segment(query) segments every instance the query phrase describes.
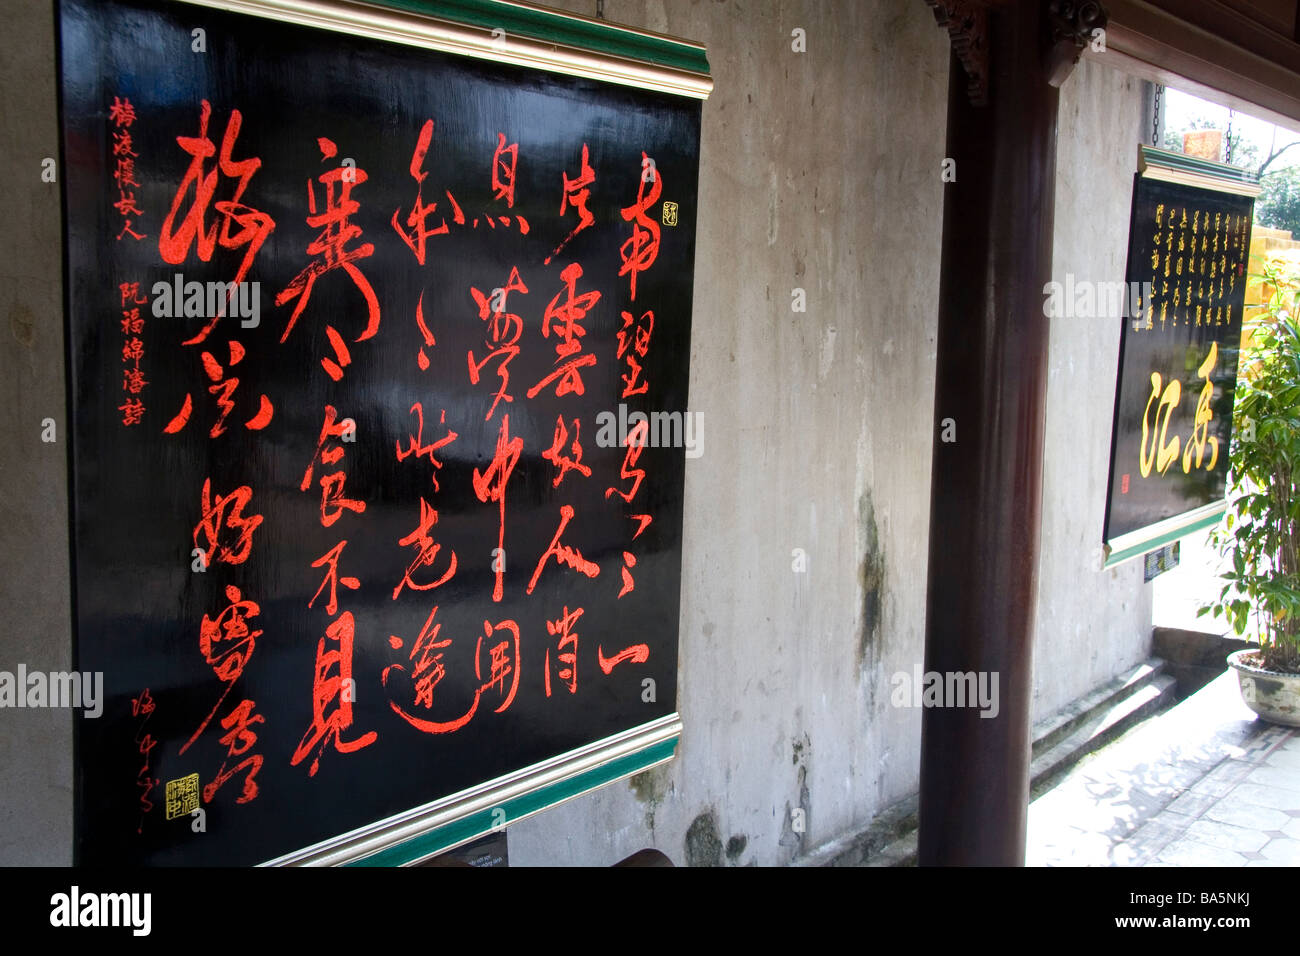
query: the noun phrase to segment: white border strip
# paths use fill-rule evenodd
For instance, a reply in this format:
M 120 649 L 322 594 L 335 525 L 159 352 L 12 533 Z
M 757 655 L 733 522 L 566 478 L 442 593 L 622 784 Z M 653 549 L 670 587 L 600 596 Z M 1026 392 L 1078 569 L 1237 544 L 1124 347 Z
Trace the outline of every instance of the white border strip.
M 1227 509 L 1227 500 L 1221 500 L 1121 535 L 1107 542 L 1105 561 L 1105 566 L 1112 566 L 1142 557 L 1141 553 L 1135 554 L 1127 559 L 1110 564 L 1110 555 L 1122 552 L 1146 542 L 1154 542 L 1165 536 L 1204 519 L 1220 515 Z M 1153 544 L 1149 550 L 1153 550 L 1162 544 Z
M 650 723 L 634 728 L 410 810 L 265 862 L 263 866 L 307 865 L 318 866 L 338 865 L 359 860 L 410 840 L 471 814 L 488 810 L 548 786 L 553 786 L 618 759 L 680 736 L 684 727 L 679 714 L 673 713 Z M 583 790 L 566 798 L 510 820 L 512 824 L 588 791 Z M 470 835 L 455 845 L 477 838 L 480 834 Z M 450 845 L 437 849 L 436 854 L 451 849 Z M 664 761 L 636 768 L 633 773 Z M 422 860 L 411 860 L 410 866 Z

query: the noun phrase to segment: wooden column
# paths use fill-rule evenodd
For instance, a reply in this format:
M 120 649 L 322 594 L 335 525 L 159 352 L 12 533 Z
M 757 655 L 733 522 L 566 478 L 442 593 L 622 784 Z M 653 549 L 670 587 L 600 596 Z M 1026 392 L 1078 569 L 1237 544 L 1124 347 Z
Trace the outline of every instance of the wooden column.
M 945 185 L 930 523 L 925 672 L 986 672 L 998 674 L 997 717 L 982 717 L 979 706 L 928 708 L 923 713 L 919 816 L 920 865 L 1023 865 L 1029 786 L 1032 643 L 1038 557 L 1048 338 L 1043 289 L 1051 271 L 1058 100 L 1057 87 L 1077 58 L 1085 28 L 1105 19 L 1098 5 L 1019 0 L 995 4 L 929 2 L 953 36 L 946 155 L 956 161 L 956 180 Z M 1057 22 L 1061 7 L 1068 7 L 1075 24 Z

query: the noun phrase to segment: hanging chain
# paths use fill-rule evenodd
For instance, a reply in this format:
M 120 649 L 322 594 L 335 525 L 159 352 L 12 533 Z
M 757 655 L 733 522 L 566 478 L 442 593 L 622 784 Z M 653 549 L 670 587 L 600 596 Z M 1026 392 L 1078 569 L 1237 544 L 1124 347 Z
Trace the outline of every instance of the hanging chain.
M 1152 145 L 1158 147 L 1162 145 L 1159 141 L 1159 120 L 1161 95 L 1164 87 L 1158 83 L 1155 87 L 1154 96 L 1152 135 Z
M 1228 119 L 1225 152 L 1225 163 L 1232 164 L 1233 143 L 1232 138 L 1232 132 L 1233 112 L 1230 108 L 1228 115 Z

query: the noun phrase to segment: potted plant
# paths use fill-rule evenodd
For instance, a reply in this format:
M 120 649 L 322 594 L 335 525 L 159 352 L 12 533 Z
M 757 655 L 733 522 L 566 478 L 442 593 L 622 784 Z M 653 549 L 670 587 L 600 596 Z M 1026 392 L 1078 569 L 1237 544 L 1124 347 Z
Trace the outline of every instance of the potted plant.
M 1232 499 L 1221 524 L 1211 535 L 1211 541 L 1231 563 L 1219 599 L 1199 611 L 1225 617 L 1238 635 L 1246 635 L 1260 646 L 1234 652 L 1227 661 L 1237 671 L 1244 702 L 1265 720 L 1300 727 L 1300 307 L 1300 265 L 1265 265 L 1264 290 L 1270 293 L 1261 314 L 1247 326 L 1234 407 L 1234 435 L 1230 456 Z

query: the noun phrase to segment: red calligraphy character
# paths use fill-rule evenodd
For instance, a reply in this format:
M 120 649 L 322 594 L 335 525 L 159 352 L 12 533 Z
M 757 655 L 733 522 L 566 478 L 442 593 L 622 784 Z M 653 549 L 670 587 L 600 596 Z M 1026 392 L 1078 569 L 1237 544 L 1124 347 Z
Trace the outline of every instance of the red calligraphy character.
M 484 636 L 479 638 L 476 648 L 475 661 L 476 676 L 482 683 L 480 692 L 485 692 L 490 688 L 495 688 L 503 700 L 494 712 L 501 713 L 510 706 L 518 689 L 519 677 L 520 630 L 517 623 L 512 620 L 506 620 L 493 625 L 484 620 Z M 499 630 L 507 631 L 512 639 L 493 643 L 490 638 Z M 489 659 L 486 679 L 482 667 L 485 640 L 488 644 Z M 510 682 L 508 691 L 505 684 L 508 678 Z
M 232 397 L 239 384 L 239 378 L 225 378 L 225 370 L 210 352 L 204 351 L 200 357 L 206 374 L 213 383 L 208 390 L 215 400 L 220 413 L 218 418 L 209 431 L 210 438 L 216 438 L 225 432 L 224 422 L 234 407 Z M 262 393 L 258 412 L 244 424 L 246 429 L 255 431 L 265 428 L 273 417 L 274 408 L 267 396 Z M 164 429 L 165 433 L 173 434 L 182 430 L 187 424 L 193 409 L 192 397 L 188 392 L 181 409 Z M 229 353 L 229 366 L 233 368 L 245 356 L 245 348 L 237 341 L 231 339 L 228 343 Z
M 134 738 L 138 751 L 144 757 L 143 762 L 137 773 L 137 785 L 140 790 L 138 801 L 140 816 L 136 833 L 142 832 L 144 817 L 152 810 L 153 806 L 150 796 L 154 788 L 160 784 L 161 780 L 150 776 L 150 755 L 157 742 L 152 736 L 143 731 L 155 709 L 149 688 L 146 687 L 139 697 L 131 699 L 132 716 L 142 717 Z
M 140 789 L 139 802 L 141 813 L 141 820 L 136 832 L 142 832 L 143 817 L 152 810 L 154 805 L 150 797 L 153 790 L 162 782 L 160 778 L 153 778 L 150 773 L 150 753 L 157 743 L 151 734 L 146 733 L 142 738 L 137 738 L 138 750 L 144 757 L 144 761 L 137 774 L 137 785 Z
M 199 543 L 200 533 L 206 540 L 206 547 L 202 548 L 205 566 L 212 565 L 214 553 L 217 561 L 231 564 L 241 564 L 246 561 L 251 551 L 253 533 L 263 521 L 263 515 L 243 516 L 243 509 L 248 505 L 252 492 L 250 486 L 241 486 L 229 494 L 212 500 L 210 479 L 205 479 L 201 495 L 201 518 L 193 533 L 193 541 L 196 548 L 200 547 Z M 220 540 L 222 528 L 235 532 L 238 536 L 234 545 L 222 544 Z
M 380 323 L 380 307 L 374 290 L 355 262 L 373 254 L 374 244 L 365 243 L 352 249 L 346 249 L 348 243 L 361 237 L 362 229 L 348 220 L 360 209 L 360 204 L 351 197 L 352 189 L 368 180 L 367 173 L 359 167 L 343 164 L 318 176 L 325 193 L 325 209 L 318 214 L 316 192 L 312 182 L 308 181 L 309 226 L 323 230 L 307 247 L 308 254 L 319 257 L 300 272 L 276 298 L 277 307 L 295 298 L 299 299 L 279 341 L 285 342 L 309 300 L 316 281 L 330 271 L 341 268 L 351 279 L 363 296 L 368 308 L 368 323 L 354 342 L 364 341 L 375 335 Z M 321 365 L 335 382 L 341 380 L 343 367 L 350 363 L 350 354 L 339 333 L 327 323 L 326 332 L 336 357 L 322 359 Z M 317 140 L 324 162 L 337 156 L 337 146 L 329 139 L 322 137 Z
M 561 275 L 566 288 L 550 301 L 544 313 L 542 331 L 544 337 L 548 337 L 553 329 L 560 340 L 555 347 L 558 367 L 529 390 L 526 395 L 531 399 L 557 379 L 556 393 L 557 397 L 573 392 L 579 395 L 584 394 L 584 386 L 579 369 L 597 364 L 594 354 L 581 354 L 582 346 L 580 338 L 586 331 L 580 324 L 601 297 L 600 292 L 595 290 L 576 296 L 576 283 L 583 273 L 582 266 L 575 261 L 565 268 Z M 559 304 L 561 296 L 568 296 L 563 304 Z
M 571 205 L 579 214 L 579 223 L 543 262 L 548 266 L 553 257 L 559 254 L 570 241 L 581 231 L 594 224 L 594 217 L 587 207 L 590 196 L 589 186 L 595 182 L 594 170 L 590 166 L 588 160 L 588 145 L 583 143 L 580 172 L 577 178 L 571 180 L 566 173 L 562 173 L 563 193 L 560 212 L 561 216 L 565 215 L 567 208 Z
M 405 218 L 406 230 L 399 223 L 400 209 L 394 211 L 391 222 L 394 229 L 413 253 L 420 265 L 425 265 L 425 244 L 428 237 L 449 233 L 445 217 L 437 227 L 429 227 L 428 220 L 437 210 L 437 203 L 424 204 L 422 196 L 423 183 L 428 174 L 424 169 L 424 162 L 430 146 L 435 126 L 433 119 L 427 119 L 421 130 L 409 166 L 410 175 L 417 181 L 417 196 L 410 211 Z
M 606 675 L 610 674 L 615 666 L 623 662 L 640 663 L 648 662 L 649 652 L 648 644 L 636 644 L 628 647 L 608 659 L 603 655 L 603 650 L 598 644 L 597 653 L 598 663 L 601 669 Z
M 140 308 L 136 307 L 128 310 L 122 310 L 121 331 L 126 334 L 138 335 L 142 333 L 144 326 L 144 321 L 139 314 Z
M 127 426 L 139 424 L 142 419 L 146 409 L 142 402 L 138 399 L 130 399 L 123 406 L 118 406 L 118 410 L 123 411 L 122 425 Z
M 314 455 L 307 467 L 300 485 L 300 491 L 307 491 L 311 484 L 315 465 L 318 460 L 325 466 L 332 466 L 344 457 L 345 451 L 341 445 L 325 446 L 334 439 L 351 442 L 355 434 L 355 425 L 351 419 L 337 420 L 337 410 L 331 405 L 326 405 L 323 424 Z M 320 477 L 321 497 L 321 525 L 328 528 L 338 520 L 344 509 L 359 514 L 366 510 L 366 503 L 358 499 L 347 498 L 342 495 L 347 474 L 341 469 Z
M 433 567 L 441 546 L 435 542 L 431 533 L 438 521 L 438 512 L 421 496 L 420 503 L 420 518 L 418 528 L 399 540 L 399 545 L 416 547 L 418 551 L 417 556 L 407 568 L 402 579 L 393 592 L 392 599 L 396 600 L 404 586 L 408 586 L 415 590 L 424 591 L 436 588 L 444 584 L 454 576 L 457 566 L 457 557 L 454 551 L 450 551 L 450 557 L 446 571 L 436 580 L 422 584 L 416 583 L 410 575 L 420 567 Z
M 486 471 L 480 472 L 476 467 L 471 475 L 475 495 L 484 503 L 495 501 L 499 506 L 499 534 L 498 547 L 493 564 L 496 576 L 493 594 L 493 601 L 502 601 L 504 564 L 500 559 L 504 551 L 505 494 L 507 484 L 522 452 L 523 442 L 519 437 L 509 438 L 509 415 L 504 415 L 499 432 L 494 457 Z
M 113 176 L 118 185 L 120 194 L 124 193 L 126 187 L 131 186 L 139 187 L 140 183 L 134 179 L 134 158 L 136 154 L 120 156 L 116 161 Z M 129 147 L 129 135 L 128 137 L 128 149 Z
M 132 716 L 139 716 L 143 715 L 147 717 L 154 712 L 156 705 L 152 699 L 149 688 L 145 688 L 139 698 L 133 698 L 131 702 Z
M 631 552 L 623 551 L 624 566 L 621 570 L 622 576 L 622 586 L 616 598 L 622 598 L 626 594 L 634 590 L 634 581 L 629 569 L 636 566 L 636 558 Z
M 128 130 L 116 130 L 112 132 L 113 141 L 112 154 L 121 161 L 132 162 L 139 155 L 132 150 L 133 142 L 131 135 Z M 138 186 L 138 183 L 133 183 Z
M 505 199 L 508 208 L 513 208 L 518 154 L 518 143 L 506 146 L 506 138 L 504 133 L 499 133 L 498 144 L 494 153 L 492 172 L 492 186 L 495 200 Z
M 261 160 L 256 158 L 234 161 L 232 154 L 242 121 L 240 111 L 232 110 L 223 137 L 217 164 L 205 173 L 204 164 L 218 151 L 207 135 L 212 105 L 205 99 L 201 105 L 198 137 L 177 137 L 178 146 L 191 156 L 191 162 L 173 200 L 159 236 L 159 250 L 164 262 L 175 265 L 185 261 L 192 246 L 196 245 L 199 259 L 208 263 L 217 244 L 229 250 L 246 249 L 227 294 L 227 303 L 245 279 L 256 255 L 276 225 L 271 216 L 246 204 L 242 200 L 251 178 L 261 168 Z M 213 202 L 220 176 L 238 180 L 232 199 Z M 207 338 L 225 310 L 218 310 L 218 314 L 192 338 L 181 344 L 199 344 Z M 214 222 L 209 229 L 205 219 L 210 203 L 221 218 L 220 230 Z M 180 224 L 176 225 L 177 215 L 193 187 L 193 199 Z
M 330 589 L 326 609 L 331 616 L 337 612 L 337 585 L 341 585 L 350 590 L 358 590 L 360 586 L 359 578 L 348 576 L 338 577 L 338 564 L 347 541 L 342 540 L 323 556 L 312 563 L 312 567 L 327 567 L 326 575 L 321 584 L 308 605 L 309 609 L 314 606 L 314 602 L 328 583 Z
M 109 117 L 117 127 L 129 127 L 138 118 L 129 98 L 125 99 L 115 96 L 109 110 Z
M 130 216 L 142 216 L 144 212 L 137 207 L 134 192 L 120 191 L 120 199 L 112 205 L 123 216 L 124 222 L 123 226 L 115 238 L 120 242 L 124 235 L 129 235 L 137 241 L 143 241 L 148 235 L 139 233 L 132 228 L 134 220 Z
M 630 275 L 630 300 L 636 301 L 637 274 L 647 270 L 656 260 L 660 242 L 660 226 L 654 219 L 645 214 L 659 199 L 662 189 L 661 175 L 643 151 L 643 173 L 640 178 L 636 203 L 620 211 L 624 220 L 633 223 L 633 235 L 619 248 L 622 264 L 619 275 Z M 652 184 L 650 192 L 646 195 L 646 183 L 648 179 Z
M 129 303 L 135 305 L 148 304 L 148 297 L 142 297 L 140 293 L 140 286 L 139 282 L 124 282 L 119 284 L 120 304 L 124 306 Z
M 557 678 L 566 685 L 571 694 L 576 693 L 577 677 L 576 665 L 579 635 L 572 630 L 578 619 L 584 612 L 584 608 L 578 608 L 571 612 L 566 604 L 559 619 L 547 621 L 547 631 L 553 637 L 558 637 L 556 659 L 558 663 Z M 551 697 L 551 651 L 549 646 L 546 653 L 544 676 L 545 680 L 545 695 Z
M 220 738 L 220 744 L 227 746 L 227 760 L 242 756 L 256 744 L 258 737 L 251 728 L 254 724 L 266 722 L 262 715 L 253 713 L 255 702 L 246 698 L 222 720 L 221 725 L 228 732 Z M 256 777 L 263 763 L 263 755 L 255 754 L 247 757 L 229 771 L 224 760 L 216 777 L 203 788 L 203 800 L 210 803 L 223 785 L 236 774 L 246 771 L 241 796 L 236 799 L 237 804 L 247 803 L 256 798 L 259 792 Z
M 435 605 L 407 656 L 413 670 L 409 676 L 413 686 L 412 706 L 422 708 L 426 713 L 434 707 L 434 691 L 447 672 L 443 660 L 445 649 L 451 645 L 451 640 L 438 640 L 441 625 L 433 622 L 438 609 Z M 393 700 L 389 701 L 390 707 L 409 724 L 422 732 L 437 734 L 454 732 L 467 724 L 475 713 L 481 691 L 476 690 L 473 702 L 466 712 L 457 718 L 447 721 L 437 721 L 415 715 Z M 391 674 L 407 672 L 404 664 L 392 664 L 381 673 L 381 683 L 388 689 Z M 394 650 L 400 650 L 403 644 L 402 638 L 391 635 L 389 641 Z
M 225 589 L 228 604 L 214 619 L 205 614 L 200 626 L 199 647 L 206 661 L 226 687 L 212 710 L 178 752 L 183 755 L 206 728 L 221 706 L 234 683 L 241 675 L 256 645 L 256 639 L 264 632 L 250 628 L 249 619 L 260 615 L 260 607 L 255 601 L 244 599 L 239 587 L 228 585 Z
M 568 455 L 564 454 L 564 446 L 570 437 L 563 416 L 558 416 L 552 446 L 541 454 L 543 458 L 553 463 L 559 470 L 553 482 L 553 487 L 558 487 L 566 474 L 572 469 L 588 477 L 592 474 L 590 467 L 582 464 L 582 448 L 579 441 L 580 423 L 578 419 L 572 419 L 573 427 L 573 438 Z
M 652 311 L 646 310 L 634 330 L 629 331 L 633 325 L 633 315 L 625 311 L 621 312 L 623 323 L 622 329 L 617 334 L 618 342 L 617 357 L 625 360 L 631 373 L 621 376 L 624 386 L 621 398 L 647 393 L 649 383 L 641 380 L 638 388 L 642 367 L 637 357 L 644 359 L 647 353 L 654 322 L 654 315 Z
M 337 753 L 352 753 L 372 744 L 377 738 L 376 731 L 370 731 L 352 740 L 343 740 L 343 734 L 353 723 L 352 704 L 355 698 L 355 682 L 352 676 L 355 623 L 351 612 L 344 611 L 327 629 L 326 636 L 318 642 L 312 695 L 313 711 L 312 722 L 291 759 L 290 766 L 297 766 L 315 749 L 308 776 L 314 776 L 319 768 L 319 760 L 327 744 L 332 744 Z M 327 650 L 327 641 L 336 643 L 337 647 Z
M 141 370 L 138 367 L 124 370 L 123 377 L 123 390 L 133 395 L 139 395 L 144 389 L 148 383 Z
M 541 556 L 525 592 L 531 595 L 548 559 L 554 555 L 557 564 L 565 565 L 591 578 L 598 576 L 600 569 L 596 563 L 586 560 L 577 549 L 560 544 L 560 538 L 575 512 L 572 506 L 566 504 L 561 507 L 561 517 L 557 531 L 548 548 Z
M 606 488 L 605 499 L 616 493 L 626 502 L 630 503 L 637 493 L 641 483 L 645 476 L 645 471 L 635 467 L 648 441 L 648 419 L 642 418 L 629 430 L 624 443 L 627 449 L 620 473 L 621 479 L 632 479 L 632 484 L 629 490 L 625 492 L 613 487 Z
M 436 458 L 434 454 L 437 450 L 457 440 L 458 434 L 447 427 L 447 434 L 430 445 L 424 445 L 422 440 L 423 424 L 423 416 L 422 403 L 416 402 L 409 411 L 416 414 L 418 418 L 417 434 L 409 436 L 407 447 L 404 451 L 400 441 L 396 443 L 396 457 L 399 463 L 413 455 L 417 457 L 426 457 L 435 470 L 432 476 L 432 481 L 435 491 L 440 490 L 437 478 L 437 470 L 441 469 L 443 463 Z M 446 427 L 446 411 L 444 408 L 441 412 L 440 423 Z
M 416 322 L 423 339 L 424 344 L 418 349 L 417 364 L 422 371 L 429 369 L 430 361 L 425 349 L 431 348 L 436 344 L 434 336 L 426 324 L 423 313 L 422 304 L 423 292 L 421 292 L 417 305 L 416 314 Z
M 468 352 L 468 370 L 471 384 L 478 385 L 483 366 L 493 359 L 499 359 L 497 371 L 501 384 L 484 420 L 490 420 L 500 401 L 512 402 L 514 397 L 507 394 L 509 379 L 508 364 L 521 352 L 518 343 L 523 327 L 522 319 L 518 315 L 507 312 L 509 292 L 516 291 L 525 294 L 529 293 L 516 268 L 512 268 L 505 287 L 493 290 L 489 296 L 471 286 L 471 293 L 478 306 L 479 318 L 488 323 L 488 336 L 484 343 L 489 350 L 481 362 L 476 362 L 473 351 Z

